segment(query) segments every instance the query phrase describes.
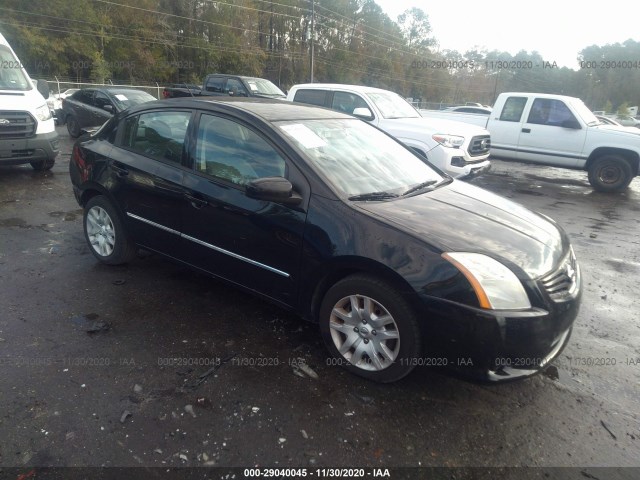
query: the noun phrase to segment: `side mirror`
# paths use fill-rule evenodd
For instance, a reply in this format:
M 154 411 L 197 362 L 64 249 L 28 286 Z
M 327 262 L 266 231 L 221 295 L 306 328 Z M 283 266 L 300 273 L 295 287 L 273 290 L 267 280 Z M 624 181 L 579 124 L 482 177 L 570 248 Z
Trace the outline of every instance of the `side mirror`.
M 371 120 L 375 119 L 370 109 L 366 107 L 361 107 L 359 108 L 355 108 L 352 113 L 355 116 L 362 119 L 367 120 Z
M 108 104 L 102 107 L 104 110 L 110 113 L 113 113 L 114 111 L 114 107 L 112 105 Z
M 48 99 L 50 95 L 50 91 L 47 80 L 37 80 L 37 89 L 44 99 Z
M 249 182 L 246 186 L 246 193 L 248 197 L 272 202 L 296 205 L 302 201 L 302 197 L 293 192 L 293 187 L 289 180 L 282 177 L 264 177 Z
M 576 120 L 566 120 L 561 123 L 561 127 L 565 128 L 574 129 L 581 129 L 581 127 L 580 123 Z

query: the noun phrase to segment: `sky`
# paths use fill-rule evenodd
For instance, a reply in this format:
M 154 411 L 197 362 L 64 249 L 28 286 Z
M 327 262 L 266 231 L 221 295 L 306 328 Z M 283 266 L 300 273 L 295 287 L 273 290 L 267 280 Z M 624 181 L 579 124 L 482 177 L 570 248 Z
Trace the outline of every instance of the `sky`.
M 477 46 L 492 50 L 506 51 L 513 54 L 521 50 L 538 51 L 545 61 L 556 62 L 560 67 L 579 68 L 576 58 L 579 51 L 588 46 L 623 42 L 628 39 L 640 41 L 640 30 L 637 23 L 638 10 L 633 6 L 635 2 L 612 0 L 593 2 L 570 0 L 538 0 L 528 3 L 500 0 L 452 0 L 433 2 L 426 0 L 375 0 L 393 20 L 407 9 L 414 7 L 421 8 L 429 17 L 433 35 L 438 42 L 441 50 L 457 50 L 462 53 Z

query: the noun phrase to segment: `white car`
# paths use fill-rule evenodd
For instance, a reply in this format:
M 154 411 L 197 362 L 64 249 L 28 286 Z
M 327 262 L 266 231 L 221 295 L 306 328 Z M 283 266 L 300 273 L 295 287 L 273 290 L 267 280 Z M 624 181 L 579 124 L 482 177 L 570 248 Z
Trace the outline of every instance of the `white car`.
M 287 100 L 326 107 L 356 116 L 370 123 L 396 138 L 438 168 L 456 178 L 476 176 L 490 168 L 489 156 L 491 142 L 489 133 L 486 129 L 463 123 L 444 120 L 423 118 L 418 111 L 399 95 L 390 91 L 370 87 L 351 85 L 314 83 L 295 85 L 289 90 Z
M 55 98 L 61 100 L 70 96 L 80 89 L 78 88 L 71 88 L 56 94 L 51 95 Z

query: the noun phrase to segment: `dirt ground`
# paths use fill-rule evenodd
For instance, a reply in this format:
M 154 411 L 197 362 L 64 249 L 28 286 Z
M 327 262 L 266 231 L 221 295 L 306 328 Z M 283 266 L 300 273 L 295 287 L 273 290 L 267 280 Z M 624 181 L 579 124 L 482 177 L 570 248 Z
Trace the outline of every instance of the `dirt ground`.
M 637 294 L 640 276 L 640 177 L 622 194 L 599 194 L 590 189 L 585 173 L 495 160 L 491 172 L 471 181 L 556 219 L 570 235 L 585 278 L 583 302 L 569 346 L 554 363 L 558 372 L 498 386 L 476 384 L 428 367 L 418 368 L 407 378 L 393 385 L 376 385 L 330 365 L 316 327 L 260 300 L 154 255 L 144 255 L 125 267 L 100 266 L 86 247 L 82 231 L 82 214 L 72 194 L 68 171 L 71 142 L 64 128 L 58 126 L 64 148 L 51 172 L 39 173 L 26 166 L 0 168 L 0 467 L 26 468 L 54 466 L 169 467 L 201 466 L 302 468 L 365 467 L 578 467 L 578 478 L 589 478 L 588 467 L 640 467 L 640 301 Z M 317 380 L 295 368 L 301 358 L 317 375 Z

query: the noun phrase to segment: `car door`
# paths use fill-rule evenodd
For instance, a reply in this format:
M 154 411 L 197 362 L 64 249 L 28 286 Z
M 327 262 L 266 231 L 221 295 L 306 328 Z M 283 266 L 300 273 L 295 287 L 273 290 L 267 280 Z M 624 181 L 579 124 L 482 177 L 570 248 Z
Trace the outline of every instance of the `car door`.
M 518 146 L 522 128 L 522 118 L 528 101 L 528 97 L 522 96 L 511 96 L 506 99 L 501 112 L 493 112 L 490 116 L 491 148 L 492 155 L 515 160 L 519 158 Z
M 261 293 L 288 305 L 293 305 L 297 294 L 298 276 L 306 214 L 304 208 L 251 198 L 246 193 L 246 184 L 253 179 L 276 176 L 289 178 L 298 192 L 302 183 L 307 191 L 306 180 L 276 145 L 256 129 L 234 118 L 202 112 L 199 118 L 195 146 L 193 150 L 193 172 L 185 176 L 184 185 L 189 202 L 183 213 L 184 224 L 180 250 L 183 260 L 213 274 Z
M 522 127 L 518 143 L 519 158 L 528 161 L 555 165 L 565 167 L 576 167 L 579 161 L 584 160 L 581 154 L 586 138 L 586 128 L 583 128 L 569 108 L 562 100 L 546 98 L 534 98 L 526 120 Z
M 186 201 L 182 184 L 184 174 L 187 169 L 184 165 L 185 152 L 188 144 L 187 134 L 192 114 L 191 110 L 155 110 L 127 117 L 119 123 L 116 145 L 111 152 L 110 174 L 112 179 L 111 191 L 124 213 L 127 229 L 139 244 L 149 249 L 173 256 L 178 245 L 182 223 L 181 215 Z
M 79 127 L 82 128 L 94 125 L 93 121 L 92 104 L 95 91 L 91 89 L 84 89 L 77 92 L 72 97 L 71 108 L 72 112 L 71 113 L 75 118 Z
M 112 117 L 115 111 L 115 107 L 108 95 L 101 91 L 97 90 L 94 95 L 92 104 L 93 104 L 92 114 L 93 116 L 93 124 L 90 126 L 99 126 L 103 124 Z M 105 110 L 105 106 L 110 106 L 112 110 L 110 111 Z

